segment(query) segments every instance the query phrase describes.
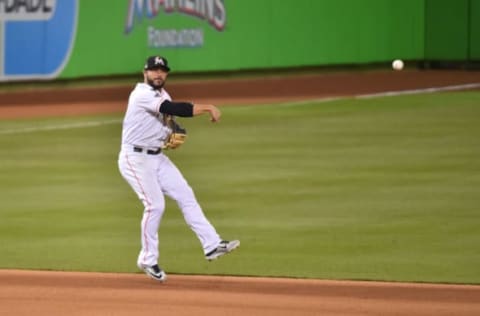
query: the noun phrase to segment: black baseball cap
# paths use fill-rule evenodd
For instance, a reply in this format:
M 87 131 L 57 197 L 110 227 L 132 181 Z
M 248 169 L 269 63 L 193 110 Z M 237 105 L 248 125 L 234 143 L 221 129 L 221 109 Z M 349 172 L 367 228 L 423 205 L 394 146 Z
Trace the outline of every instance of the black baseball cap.
M 167 59 L 165 57 L 159 56 L 152 56 L 148 57 L 144 66 L 144 70 L 148 70 L 161 69 L 166 71 L 169 72 L 170 70 Z

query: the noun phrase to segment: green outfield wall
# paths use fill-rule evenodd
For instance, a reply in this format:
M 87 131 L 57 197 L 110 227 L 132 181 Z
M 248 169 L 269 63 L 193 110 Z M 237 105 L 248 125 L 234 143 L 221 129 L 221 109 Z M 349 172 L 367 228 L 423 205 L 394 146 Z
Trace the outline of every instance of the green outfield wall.
M 425 59 L 434 60 L 464 60 L 475 59 L 480 60 L 480 0 L 427 0 L 425 12 Z
M 480 0 L 471 0 L 469 6 L 470 15 L 469 18 L 469 59 L 476 60 L 480 60 Z
M 123 5 L 112 7 L 96 1 L 81 2 L 79 25 L 75 49 L 68 66 L 62 75 L 66 77 L 108 73 L 131 73 L 139 70 L 145 56 L 152 54 L 163 54 L 171 60 L 175 71 L 204 71 L 250 69 L 306 66 L 313 65 L 365 63 L 389 60 L 395 58 L 416 59 L 423 55 L 424 1 L 412 0 L 393 1 L 387 0 L 322 0 L 277 1 L 273 0 L 211 1 L 191 1 L 203 5 L 204 12 L 199 13 L 178 6 L 171 10 L 165 5 L 160 7 L 157 15 L 149 13 L 148 7 L 140 1 L 123 1 Z
M 23 79 L 45 79 L 128 74 L 139 72 L 146 56 L 156 54 L 167 56 L 175 72 L 217 71 L 386 62 L 396 58 L 411 60 L 435 59 L 444 60 L 480 59 L 480 0 L 304 0 L 288 1 L 266 0 L 126 0 L 106 1 L 84 0 L 50 0 L 28 1 L 13 0 L 0 3 L 0 40 L 3 44 L 0 54 L 0 81 Z

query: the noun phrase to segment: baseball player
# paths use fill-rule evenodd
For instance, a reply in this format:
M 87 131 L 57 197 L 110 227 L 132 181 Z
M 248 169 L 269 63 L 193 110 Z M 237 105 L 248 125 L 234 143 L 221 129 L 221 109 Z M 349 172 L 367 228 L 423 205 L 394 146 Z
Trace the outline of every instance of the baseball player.
M 187 133 L 175 121 L 175 117 L 191 117 L 203 114 L 209 114 L 211 122 L 216 122 L 220 119 L 221 113 L 219 109 L 213 105 L 194 104 L 186 102 L 173 102 L 164 87 L 170 69 L 166 58 L 159 56 L 152 56 L 147 59 L 143 71 L 144 83 L 137 83 L 129 97 L 128 104 L 123 124 L 121 149 L 118 162 L 120 172 L 135 192 L 143 204 L 144 210 L 141 226 L 141 249 L 137 262 L 138 267 L 155 280 L 166 281 L 166 273 L 159 267 L 158 230 L 165 207 L 165 195 L 176 201 L 183 214 L 185 221 L 197 236 L 203 248 L 206 260 L 212 260 L 232 251 L 240 245 L 239 240 L 227 241 L 222 239 L 205 216 L 191 188 L 179 170 L 174 164 L 164 153 L 165 149 L 176 148 L 183 144 Z

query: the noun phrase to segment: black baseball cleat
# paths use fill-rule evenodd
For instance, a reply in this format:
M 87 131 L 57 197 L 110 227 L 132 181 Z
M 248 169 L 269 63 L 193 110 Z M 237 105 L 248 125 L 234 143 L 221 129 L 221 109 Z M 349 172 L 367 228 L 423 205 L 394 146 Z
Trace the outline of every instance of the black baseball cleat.
M 142 267 L 142 270 L 150 277 L 155 280 L 162 282 L 166 281 L 167 277 L 166 273 L 156 264 L 157 265 L 151 266 L 146 266 Z
M 224 240 L 220 242 L 220 243 L 217 247 L 217 248 L 206 254 L 205 255 L 206 260 L 210 261 L 216 259 L 221 256 L 231 252 L 240 246 L 240 241 L 238 240 L 228 241 Z

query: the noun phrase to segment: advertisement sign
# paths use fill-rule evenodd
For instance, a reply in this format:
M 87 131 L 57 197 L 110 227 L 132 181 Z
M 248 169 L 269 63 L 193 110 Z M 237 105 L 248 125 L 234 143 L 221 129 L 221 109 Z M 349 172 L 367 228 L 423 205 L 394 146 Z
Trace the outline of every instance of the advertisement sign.
M 135 26 L 143 19 L 162 19 L 162 14 L 175 15 L 182 15 L 204 21 L 218 31 L 223 31 L 226 23 L 226 10 L 223 0 L 183 1 L 177 3 L 173 0 L 161 1 L 133 0 L 129 0 L 125 28 L 125 35 L 131 33 Z M 148 48 L 160 48 L 173 47 L 177 48 L 188 47 L 200 47 L 204 45 L 204 33 L 203 28 L 187 28 L 183 27 L 179 29 L 171 28 L 162 29 L 149 25 L 147 29 Z
M 78 9 L 77 0 L 1 0 L 0 5 L 0 80 L 31 79 L 45 79 L 57 77 L 68 62 L 75 38 Z

